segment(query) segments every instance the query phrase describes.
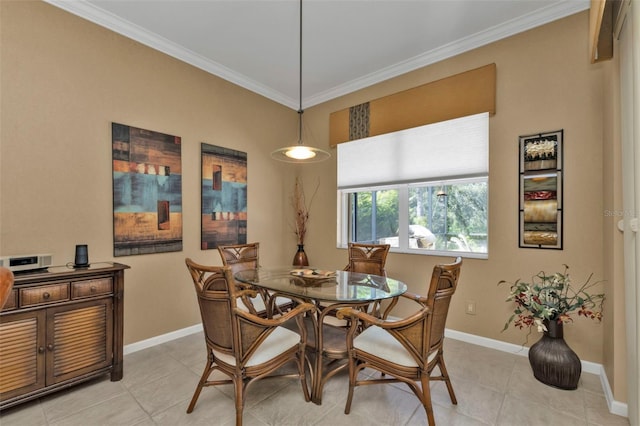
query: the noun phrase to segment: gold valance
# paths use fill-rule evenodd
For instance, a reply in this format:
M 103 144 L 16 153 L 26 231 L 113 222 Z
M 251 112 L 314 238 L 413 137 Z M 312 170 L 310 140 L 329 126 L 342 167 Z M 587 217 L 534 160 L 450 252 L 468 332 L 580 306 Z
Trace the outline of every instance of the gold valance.
M 330 114 L 330 145 L 333 147 L 342 142 L 383 134 L 483 112 L 495 114 L 496 80 L 496 64 L 491 64 L 458 74 L 348 108 Z
M 611 0 L 591 0 L 589 27 L 590 58 L 592 63 L 608 60 L 613 57 L 613 38 L 615 14 L 618 12 L 620 2 Z

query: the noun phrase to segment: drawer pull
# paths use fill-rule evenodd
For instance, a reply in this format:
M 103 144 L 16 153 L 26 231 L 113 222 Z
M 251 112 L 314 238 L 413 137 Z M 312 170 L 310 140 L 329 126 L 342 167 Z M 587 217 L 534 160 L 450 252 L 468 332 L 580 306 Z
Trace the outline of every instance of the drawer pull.
M 50 298 L 50 293 L 46 292 L 44 292 L 43 295 L 43 299 L 47 300 L 48 299 Z
M 90 287 L 90 291 L 93 293 L 95 293 L 97 291 L 97 287 L 94 285 Z
M 45 348 L 43 346 L 39 346 L 41 347 L 38 347 L 38 351 L 39 353 L 43 353 L 45 352 Z
M 49 344 L 48 343 L 47 348 L 49 351 L 53 351 L 54 350 L 54 346 L 53 344 Z

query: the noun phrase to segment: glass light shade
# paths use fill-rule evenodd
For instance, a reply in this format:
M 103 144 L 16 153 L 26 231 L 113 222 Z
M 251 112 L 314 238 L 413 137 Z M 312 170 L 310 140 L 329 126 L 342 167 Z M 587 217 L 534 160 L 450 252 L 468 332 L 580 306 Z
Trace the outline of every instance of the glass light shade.
M 285 151 L 285 155 L 293 159 L 298 160 L 306 160 L 314 157 L 317 155 L 313 151 L 304 145 L 300 145 L 295 147 L 292 149 Z
M 290 146 L 281 148 L 272 152 L 272 158 L 281 161 L 295 163 L 310 163 L 324 161 L 330 157 L 330 153 L 320 149 L 300 144 L 298 145 Z

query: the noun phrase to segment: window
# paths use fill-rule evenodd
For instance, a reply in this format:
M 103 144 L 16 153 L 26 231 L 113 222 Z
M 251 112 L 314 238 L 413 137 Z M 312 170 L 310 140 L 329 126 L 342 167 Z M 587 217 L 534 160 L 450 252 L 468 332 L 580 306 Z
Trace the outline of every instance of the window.
M 398 189 L 382 189 L 376 190 L 353 192 L 349 193 L 349 208 L 352 212 L 351 217 L 351 234 L 354 238 L 350 241 L 365 243 L 376 243 L 381 240 L 389 240 L 396 239 L 396 244 L 391 243 L 393 247 L 398 247 L 397 243 L 398 233 L 398 214 L 399 210 L 398 193 Z
M 488 251 L 488 114 L 484 113 L 338 145 L 338 246 L 345 248 L 348 242 L 374 243 L 390 243 L 392 251 L 441 255 L 451 252 L 469 257 L 487 258 Z

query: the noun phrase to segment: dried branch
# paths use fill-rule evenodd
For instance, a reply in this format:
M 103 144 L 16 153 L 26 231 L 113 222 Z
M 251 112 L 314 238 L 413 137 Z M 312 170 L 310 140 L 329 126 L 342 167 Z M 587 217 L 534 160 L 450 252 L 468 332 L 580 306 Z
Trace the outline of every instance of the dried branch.
M 296 177 L 293 193 L 291 199 L 291 203 L 294 209 L 294 232 L 297 238 L 298 244 L 304 244 L 306 232 L 307 232 L 307 224 L 309 220 L 309 213 L 314 199 L 317 193 L 320 184 L 319 180 L 308 204 L 307 203 L 302 180 L 300 177 Z

